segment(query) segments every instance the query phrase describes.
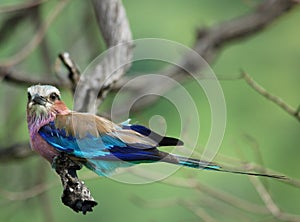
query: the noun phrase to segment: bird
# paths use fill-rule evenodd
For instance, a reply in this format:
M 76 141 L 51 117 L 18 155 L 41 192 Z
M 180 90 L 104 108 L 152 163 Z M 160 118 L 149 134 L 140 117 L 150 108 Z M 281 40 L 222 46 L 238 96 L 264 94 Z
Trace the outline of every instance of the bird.
M 182 156 L 162 151 L 157 148 L 165 146 L 182 146 L 185 144 L 179 139 L 161 135 L 142 125 L 132 124 L 128 121 L 118 124 L 100 116 L 88 113 L 83 113 L 70 110 L 62 100 L 60 92 L 56 87 L 49 85 L 34 85 L 28 88 L 27 119 L 31 148 L 52 164 L 56 157 L 62 154 L 67 155 L 70 159 L 79 164 L 83 165 L 100 176 L 109 176 L 118 169 L 144 163 L 145 164 L 160 162 L 170 163 L 191 168 L 250 175 L 255 176 L 261 176 L 282 179 L 284 176 L 250 172 L 230 170 L 226 169 L 218 164 L 211 162 Z

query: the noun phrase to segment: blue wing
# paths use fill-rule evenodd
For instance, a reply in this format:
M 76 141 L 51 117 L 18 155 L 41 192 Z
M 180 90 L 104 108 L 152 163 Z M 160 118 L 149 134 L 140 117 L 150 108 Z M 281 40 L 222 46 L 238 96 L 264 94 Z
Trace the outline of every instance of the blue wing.
M 100 175 L 107 175 L 119 167 L 126 167 L 138 163 L 160 161 L 163 157 L 162 152 L 156 149 L 156 142 L 148 138 L 136 131 L 129 129 L 121 128 L 116 126 L 112 129 L 108 129 L 104 132 L 102 128 L 96 132 L 89 129 L 85 129 L 85 135 L 77 129 L 72 126 L 69 125 L 74 123 L 68 119 L 59 118 L 58 120 L 51 122 L 40 129 L 39 133 L 44 140 L 60 152 L 64 152 L 71 156 L 83 159 L 86 166 Z M 81 126 L 92 125 L 83 119 L 81 123 L 79 123 Z M 72 116 L 71 119 L 78 121 L 78 118 Z M 65 120 L 65 125 L 61 123 Z
M 114 161 L 112 160 L 136 161 L 141 160 L 145 157 L 145 160 L 151 160 L 148 158 L 153 158 L 153 154 L 157 154 L 158 150 L 154 147 L 149 146 L 142 144 L 137 144 L 129 145 L 125 143 L 118 138 L 116 138 L 110 135 L 102 135 L 98 137 L 88 134 L 84 138 L 80 138 L 69 135 L 67 135 L 65 129 L 60 129 L 55 126 L 54 122 L 50 122 L 50 123 L 42 127 L 39 131 L 39 133 L 42 137 L 44 139 L 58 151 L 67 153 L 76 157 L 90 159 L 90 158 Z M 143 149 L 139 148 L 143 146 Z

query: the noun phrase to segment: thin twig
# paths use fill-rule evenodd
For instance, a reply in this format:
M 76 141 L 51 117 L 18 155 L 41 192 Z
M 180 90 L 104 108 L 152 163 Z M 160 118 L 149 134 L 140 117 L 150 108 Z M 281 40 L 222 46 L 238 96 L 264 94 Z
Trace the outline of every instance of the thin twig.
M 0 188 L 0 196 L 5 199 L 7 200 L 14 201 L 22 201 L 27 200 L 33 198 L 50 190 L 51 189 L 60 185 L 59 181 L 47 181 L 47 183 L 42 182 L 44 183 L 37 184 L 34 186 L 28 189 L 21 191 L 11 191 Z M 82 176 L 83 181 L 84 180 L 102 179 L 99 176 L 94 173 L 84 173 L 86 174 Z
M 41 26 L 40 28 L 32 38 L 30 42 L 27 44 L 20 50 L 14 55 L 4 60 L 0 61 L 0 67 L 10 67 L 19 63 L 32 53 L 35 48 L 40 44 L 46 33 L 52 23 L 66 5 L 68 1 L 69 0 L 62 0 L 57 3 L 56 7 L 52 10 L 50 14 Z
M 300 119 L 299 110 L 294 108 L 288 104 L 283 100 L 281 98 L 270 93 L 264 88 L 255 81 L 250 75 L 245 72 L 242 72 L 243 79 L 245 80 L 247 84 L 257 92 L 268 100 L 274 103 L 280 107 L 289 114 L 294 117 L 299 121 L 300 121 Z
M 53 183 L 49 182 L 47 183 L 43 183 L 36 185 L 29 189 L 22 191 L 18 192 L 14 191 L 3 190 L 5 189 L 0 188 L 0 196 L 1 196 L 7 200 L 14 201 L 20 201 L 29 199 L 37 196 L 54 187 L 54 185 L 59 185 L 59 183 Z
M 68 76 L 70 81 L 71 81 L 72 85 L 71 89 L 74 95 L 77 85 L 77 84 L 80 78 L 80 71 L 78 67 L 75 62 L 71 59 L 70 55 L 68 52 L 64 52 L 59 54 L 59 57 L 61 61 L 68 70 L 69 72 Z
M 48 44 L 48 42 L 46 36 L 40 41 L 39 48 L 38 48 L 41 54 L 41 61 L 44 68 L 45 66 L 44 70 L 48 73 L 51 73 L 52 69 L 51 70 L 52 64 L 52 62 L 50 57 L 51 55 L 50 51 L 50 47 Z M 36 32 L 43 26 L 43 22 L 41 9 L 41 5 L 38 5 L 38 7 L 34 7 L 32 10 L 31 17 L 30 17 L 33 24 Z
M 29 9 L 33 7 L 35 7 L 47 1 L 48 0 L 33 0 L 31 1 L 14 5 L 5 5 L 0 7 L 0 13 L 16 12 L 16 11 Z
M 220 205 L 221 202 L 216 202 L 215 199 L 208 196 L 205 194 L 202 196 L 198 196 L 200 195 L 195 196 L 195 199 L 187 198 L 183 198 L 177 197 L 157 199 L 153 200 L 145 199 L 139 196 L 132 196 L 131 201 L 137 206 L 147 208 L 164 208 L 179 205 L 189 210 L 194 214 L 203 220 L 210 221 L 216 220 L 211 216 L 206 213 L 204 209 L 209 209 L 214 208 L 214 217 L 218 212 L 223 216 L 229 214 L 234 217 L 238 221 L 250 221 L 241 213 L 234 210 L 229 206 L 225 204 Z M 203 206 L 203 209 L 199 210 L 200 206 Z
M 189 210 L 198 217 L 204 221 L 215 221 L 213 217 L 212 217 L 204 210 L 197 205 L 196 206 L 195 202 L 190 200 L 191 199 L 172 198 L 166 199 L 166 198 L 158 200 L 151 200 L 153 201 L 146 200 L 138 196 L 133 196 L 132 198 L 131 196 L 131 201 L 136 205 L 140 207 L 155 208 L 169 207 L 170 206 L 179 205 Z
M 7 15 L 0 27 L 0 34 L 1 32 L 0 39 L 0 46 L 5 45 L 7 45 L 8 40 L 10 37 L 18 27 L 26 21 L 30 16 L 31 11 L 27 10 L 25 11 L 20 11 L 22 12 Z
M 46 77 L 42 78 L 31 77 L 29 74 L 18 72 L 12 68 L 0 67 L 0 82 L 2 81 L 6 81 L 6 82 L 15 84 L 17 86 L 23 86 L 27 87 L 31 85 L 40 84 L 48 84 L 62 88 L 70 88 L 70 84 L 66 82 L 60 81 L 60 82 L 54 79 Z
M 300 187 L 300 180 L 298 179 L 290 178 L 284 174 L 277 171 L 272 170 L 264 168 L 263 166 L 257 164 L 251 163 L 244 163 L 244 164 L 243 168 L 247 170 L 253 170 L 259 172 L 266 172 L 268 174 L 282 175 L 285 179 L 283 180 L 279 180 L 279 182 L 282 182 L 291 185 L 295 187 Z
M 195 204 L 194 202 L 187 200 L 181 200 L 183 201 L 179 202 L 181 206 L 186 207 L 184 208 L 188 209 L 199 218 L 202 220 L 206 222 L 215 222 L 216 220 L 203 209 Z
M 254 177 L 249 177 L 250 180 L 257 191 L 259 195 L 263 201 L 265 205 L 270 212 L 274 217 L 283 221 L 288 221 L 299 222 L 300 220 L 300 216 L 282 212 L 278 206 L 276 205 L 271 196 L 267 190 L 263 185 L 258 178 Z
M 249 212 L 259 214 L 265 214 L 269 211 L 263 207 L 245 200 L 239 198 L 230 194 L 221 191 L 208 186 L 201 183 L 197 180 L 189 178 L 189 179 L 180 178 L 176 177 L 170 177 L 160 181 L 161 182 L 169 185 L 181 187 L 190 189 L 194 189 L 202 193 L 204 193 L 208 195 L 231 205 L 247 212 Z M 128 169 L 128 171 L 132 173 L 139 176 L 154 179 L 156 179 L 159 174 L 158 172 L 154 174 L 155 173 L 150 172 L 140 169 L 137 168 L 133 169 Z
M 204 193 L 212 197 L 222 201 L 244 211 L 253 213 L 257 214 L 261 214 L 265 215 L 271 212 L 276 218 L 286 221 L 300 221 L 300 216 L 291 214 L 280 211 L 276 204 L 272 200 L 271 196 L 259 181 L 258 178 L 249 176 L 250 179 L 257 181 L 261 184 L 255 186 L 259 193 L 263 196 L 265 202 L 266 208 L 262 206 L 252 203 L 234 196 L 205 185 L 197 180 L 193 178 L 187 179 L 171 177 L 160 181 L 160 182 L 174 186 L 184 187 L 185 188 L 194 189 L 202 193 Z M 137 169 L 133 169 L 129 172 L 131 172 L 142 177 L 145 177 L 155 179 L 158 173 L 154 175 L 150 173 L 143 170 Z

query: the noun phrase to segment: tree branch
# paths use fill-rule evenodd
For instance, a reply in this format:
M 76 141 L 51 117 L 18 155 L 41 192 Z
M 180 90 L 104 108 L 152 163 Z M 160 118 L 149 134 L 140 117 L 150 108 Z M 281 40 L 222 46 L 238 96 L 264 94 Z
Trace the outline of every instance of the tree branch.
M 16 12 L 17 11 L 24 10 L 28 10 L 28 9 L 36 7 L 47 1 L 48 0 L 33 0 L 28 2 L 12 5 L 1 6 L 0 9 L 0 13 Z
M 75 98 L 76 98 L 74 106 L 77 111 L 91 111 L 95 112 L 93 104 L 98 100 L 99 105 L 116 82 L 120 79 L 130 66 L 130 60 L 132 56 L 131 44 L 132 38 L 129 25 L 124 8 L 120 0 L 92 0 L 98 23 L 107 47 L 110 51 L 104 55 L 103 60 L 98 64 L 90 75 L 82 78 L 77 88 Z
M 20 143 L 9 146 L 4 148 L 0 148 L 0 162 L 1 164 L 13 161 L 16 161 L 25 159 L 34 155 L 34 152 L 31 150 L 30 145 L 27 141 L 26 143 Z
M 68 52 L 64 52 L 59 54 L 59 57 L 61 61 L 69 72 L 68 77 L 71 83 L 72 83 L 72 87 L 71 88 L 74 95 L 76 88 L 78 82 L 80 78 L 80 71 L 78 67 L 75 63 L 71 58 Z
M 125 11 L 120 0 L 94 0 L 93 2 L 99 25 L 108 48 L 115 46 L 111 53 L 106 54 L 102 62 L 97 65 L 92 75 L 81 80 L 81 82 L 76 87 L 79 75 L 78 69 L 74 70 L 74 64 L 71 60 L 67 59 L 63 56 L 60 57 L 63 62 L 68 68 L 70 73 L 69 77 L 72 81 L 74 91 L 76 86 L 75 97 L 76 99 L 75 109 L 82 111 L 91 111 L 91 105 L 99 95 L 99 90 L 98 86 L 102 84 L 100 93 L 101 99 L 103 99 L 112 86 L 125 72 L 129 67 L 131 55 L 131 34 L 129 25 L 126 16 Z M 97 205 L 89 190 L 84 184 L 84 182 L 79 180 L 75 171 L 80 170 L 81 166 L 75 163 L 62 153 L 62 154 L 55 159 L 54 167 L 61 178 L 64 189 L 62 197 L 62 202 L 77 212 L 83 211 L 83 214 L 94 209 L 92 208 Z
M 90 211 L 93 211 L 93 207 L 97 205 L 97 203 L 91 195 L 90 191 L 85 185 L 83 181 L 79 180 L 76 171 L 81 169 L 81 166 L 74 162 L 68 158 L 67 154 L 62 153 L 54 159 L 53 166 L 58 174 L 61 178 L 61 181 L 64 189 L 63 194 L 61 198 L 64 204 L 72 209 L 76 212 L 81 212 L 85 214 Z
M 4 43 L 8 43 L 6 41 L 16 29 L 16 28 L 30 17 L 31 10 L 26 10 L 10 15 L 6 16 L 6 17 L 5 21 L 1 24 L 0 31 L 1 35 L 0 36 L 0 46 L 6 44 Z
M 297 119 L 299 122 L 300 120 L 299 108 L 297 109 L 296 109 L 292 107 L 279 97 L 274 95 L 270 93 L 266 90 L 260 85 L 249 75 L 245 72 L 243 72 L 242 75 L 243 78 L 249 86 L 257 92 L 268 100 L 274 103 L 280 107 L 286 112 Z
M 300 221 L 300 217 L 297 215 L 290 214 L 288 213 L 282 212 L 280 208 L 276 205 L 271 196 L 267 190 L 263 185 L 258 178 L 252 177 L 248 177 L 250 178 L 250 180 L 258 193 L 265 205 L 272 215 L 276 218 L 283 221 L 298 222 Z
M 291 0 L 266 0 L 259 5 L 250 13 L 221 23 L 210 28 L 203 28 L 198 31 L 198 35 L 195 43 L 193 49 L 196 52 L 209 63 L 213 63 L 219 53 L 227 44 L 237 42 L 243 39 L 249 38 L 260 32 L 271 25 L 274 22 L 283 15 L 292 9 L 296 4 L 296 2 Z M 198 72 L 203 68 L 203 64 L 192 54 L 186 54 L 178 64 L 177 66 L 173 66 L 161 73 L 171 77 L 175 80 L 181 82 L 188 78 L 187 71 L 192 72 Z M 126 89 L 134 95 L 145 95 L 151 94 L 146 90 L 150 90 L 152 94 L 161 95 L 168 91 L 172 88 L 172 85 L 167 85 L 162 87 L 160 80 L 154 78 L 152 81 L 142 82 L 142 81 Z M 130 111 L 139 111 L 155 102 L 159 97 L 147 97 L 132 107 Z M 116 91 L 124 85 L 124 84 L 131 79 L 126 79 L 117 84 L 114 89 Z M 120 106 L 120 113 L 122 113 L 121 108 Z M 151 89 L 147 87 L 151 85 Z
M 224 22 L 216 26 L 199 31 L 198 38 L 193 49 L 210 62 L 216 57 L 211 54 L 216 55 L 228 42 L 232 43 L 236 40 L 252 36 L 267 27 L 273 22 L 288 11 L 295 6 L 295 2 L 288 0 L 266 0 L 251 13 L 247 15 Z M 76 99 L 77 103 L 77 110 L 86 111 L 93 100 L 90 101 L 89 98 L 97 98 L 99 85 L 103 84 L 102 88 L 103 93 L 100 97 L 100 103 L 110 89 L 117 90 L 125 84 L 130 79 L 126 78 L 119 79 L 124 73 L 128 67 L 121 69 L 110 77 L 109 74 L 114 71 L 122 62 L 129 61 L 131 57 L 131 46 L 129 43 L 122 51 L 120 48 L 120 55 L 116 57 L 117 50 L 114 55 L 107 56 L 104 62 L 98 65 L 98 67 L 91 78 L 84 79 L 81 84 L 82 88 L 78 91 Z M 101 31 L 105 36 L 104 38 L 108 47 L 131 41 L 131 36 L 130 29 L 123 6 L 119 0 L 108 1 L 110 0 L 100 1 L 93 0 L 95 10 Z M 18 73 L 11 68 L 0 67 L 0 79 L 19 85 L 26 86 L 37 84 L 50 84 L 61 88 L 65 87 L 70 89 L 70 84 L 49 79 L 36 79 L 20 73 Z M 152 92 L 163 93 L 169 90 L 169 87 L 161 87 L 161 83 L 156 83 L 155 79 L 151 82 L 141 82 L 132 88 L 128 88 L 129 92 L 137 94 L 144 94 L 150 84 L 152 87 Z M 165 74 L 170 76 L 178 81 L 182 81 L 188 77 L 181 68 L 175 67 L 167 70 Z M 185 55 L 181 63 L 183 66 L 195 70 L 200 69 L 198 61 L 193 61 L 189 55 Z M 156 101 L 156 97 L 148 97 L 132 108 L 132 111 L 138 111 Z M 300 117 L 292 107 L 289 112 L 293 111 L 297 119 Z M 107 77 L 107 82 L 102 84 Z
M 65 0 L 58 2 L 58 3 L 54 9 L 52 10 L 50 14 L 46 20 L 30 41 L 18 52 L 14 55 L 2 61 L 0 61 L 0 67 L 9 67 L 13 66 L 17 64 L 23 60 L 40 44 L 44 37 L 47 31 L 51 24 L 63 9 L 67 2 L 67 0 Z
M 196 43 L 193 49 L 200 54 L 205 60 L 209 62 L 213 61 L 217 54 L 226 44 L 231 43 L 235 41 L 250 37 L 256 34 L 264 29 L 270 25 L 275 21 L 281 16 L 292 9 L 296 4 L 294 1 L 288 0 L 265 0 L 262 4 L 258 5 L 255 10 L 247 15 L 235 18 L 229 21 L 224 22 L 218 25 L 208 29 L 200 29 L 198 33 L 198 38 Z M 195 67 L 196 71 L 202 68 L 200 67 Z M 196 63 L 190 64 L 192 65 L 198 64 Z M 192 61 L 185 61 L 189 63 Z
M 39 78 L 32 77 L 27 74 L 23 73 L 19 73 L 15 70 L 13 68 L 1 67 L 0 68 L 0 81 L 4 81 L 15 84 L 18 86 L 23 86 L 27 87 L 31 85 L 40 84 L 48 84 L 53 85 L 59 87 L 69 87 L 69 85 L 68 83 L 60 82 L 57 81 L 49 78 L 37 79 Z

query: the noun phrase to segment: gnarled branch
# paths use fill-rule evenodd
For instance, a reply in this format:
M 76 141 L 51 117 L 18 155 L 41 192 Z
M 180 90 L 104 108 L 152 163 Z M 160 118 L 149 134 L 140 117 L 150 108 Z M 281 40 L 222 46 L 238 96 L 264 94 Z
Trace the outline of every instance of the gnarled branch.
M 120 79 L 130 66 L 130 62 L 132 55 L 132 50 L 131 40 L 132 42 L 131 30 L 127 19 L 125 10 L 120 0 L 92 0 L 94 8 L 99 26 L 109 52 L 105 54 L 103 59 L 88 76 L 82 76 L 76 90 L 75 96 L 76 98 L 74 106 L 77 111 L 89 111 L 95 112 L 94 107 L 96 100 L 99 105 L 115 83 Z
M 64 204 L 72 209 L 76 212 L 81 212 L 85 214 L 90 211 L 93 211 L 93 207 L 97 205 L 97 203 L 91 195 L 90 191 L 85 185 L 83 181 L 79 180 L 76 171 L 81 169 L 82 166 L 79 165 L 70 159 L 68 158 L 67 154 L 62 153 L 54 159 L 53 165 L 58 175 L 61 177 L 61 181 L 64 189 L 61 199 Z

